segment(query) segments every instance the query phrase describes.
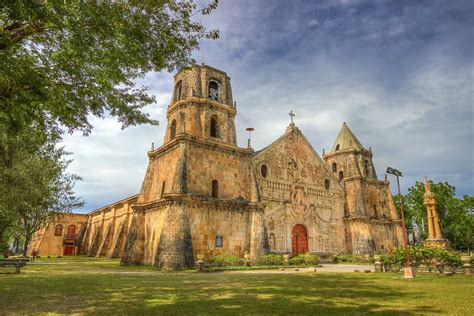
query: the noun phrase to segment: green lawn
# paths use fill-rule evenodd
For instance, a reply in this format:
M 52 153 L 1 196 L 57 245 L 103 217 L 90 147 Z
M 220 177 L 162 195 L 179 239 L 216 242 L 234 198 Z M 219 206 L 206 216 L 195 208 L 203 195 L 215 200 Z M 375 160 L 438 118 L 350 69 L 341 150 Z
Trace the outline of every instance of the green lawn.
M 399 274 L 387 273 L 383 274 L 365 273 L 331 274 L 323 272 L 299 274 L 274 274 L 235 272 L 199 273 L 192 271 L 173 272 L 156 270 L 151 267 L 120 267 L 118 260 L 71 257 L 56 259 L 42 258 L 22 269 L 22 274 L 13 274 L 13 268 L 0 268 L 0 314 L 66 313 L 117 314 L 167 314 L 171 315 L 192 314 L 309 314 L 359 314 L 372 313 L 395 314 L 449 314 L 474 315 L 474 277 L 433 275 L 420 275 L 413 281 L 402 280 Z

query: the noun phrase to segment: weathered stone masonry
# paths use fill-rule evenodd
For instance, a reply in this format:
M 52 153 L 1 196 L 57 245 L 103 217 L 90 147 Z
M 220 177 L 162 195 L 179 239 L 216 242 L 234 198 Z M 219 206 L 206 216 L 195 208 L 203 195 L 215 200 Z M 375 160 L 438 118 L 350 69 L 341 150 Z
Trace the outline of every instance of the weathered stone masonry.
M 372 161 L 372 149 L 366 150 L 344 122 L 331 151 L 321 158 L 292 121 L 282 136 L 260 151 L 237 147 L 235 124 L 236 108 L 233 100 L 230 79 L 225 72 L 205 65 L 194 65 L 179 72 L 174 77 L 175 84 L 172 99 L 167 111 L 167 125 L 163 145 L 148 152 L 149 162 L 141 189 L 139 194 L 89 213 L 81 237 L 80 253 L 91 256 L 122 257 L 121 264 L 145 264 L 163 268 L 177 268 L 192 267 L 198 259 L 208 259 L 214 255 L 227 254 L 243 257 L 247 254 L 252 258 L 269 253 L 301 253 L 334 254 L 346 252 L 364 254 L 389 250 L 397 246 L 401 238 L 400 222 L 390 194 L 388 181 L 378 181 Z

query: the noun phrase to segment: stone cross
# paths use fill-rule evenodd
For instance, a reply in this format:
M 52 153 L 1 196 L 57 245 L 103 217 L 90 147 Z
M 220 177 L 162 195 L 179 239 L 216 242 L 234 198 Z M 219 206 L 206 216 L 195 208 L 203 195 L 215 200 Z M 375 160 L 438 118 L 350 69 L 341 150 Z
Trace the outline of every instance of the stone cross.
M 295 124 L 294 123 L 293 119 L 295 115 L 293 112 L 293 111 L 292 109 L 289 113 L 289 114 L 291 120 L 291 124 Z

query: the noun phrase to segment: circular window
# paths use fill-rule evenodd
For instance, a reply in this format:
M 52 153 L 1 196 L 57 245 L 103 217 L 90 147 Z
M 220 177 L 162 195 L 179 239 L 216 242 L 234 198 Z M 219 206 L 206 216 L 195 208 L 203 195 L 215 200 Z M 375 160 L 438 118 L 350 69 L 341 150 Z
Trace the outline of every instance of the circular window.
M 265 178 L 267 178 L 268 174 L 268 166 L 266 164 L 262 164 L 260 168 L 260 172 L 262 177 Z
M 324 185 L 327 190 L 331 189 L 330 188 L 330 180 L 326 178 L 324 181 Z

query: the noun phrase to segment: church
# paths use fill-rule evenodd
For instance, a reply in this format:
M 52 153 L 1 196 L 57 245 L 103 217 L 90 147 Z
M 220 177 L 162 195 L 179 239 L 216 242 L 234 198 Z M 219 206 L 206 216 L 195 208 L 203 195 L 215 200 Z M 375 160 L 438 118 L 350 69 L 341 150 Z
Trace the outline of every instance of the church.
M 388 251 L 398 246 L 402 239 L 402 226 L 392 198 L 387 179 L 379 181 L 372 161 L 373 155 L 371 148 L 366 149 L 344 122 L 331 150 L 320 157 L 291 118 L 291 122 L 280 137 L 263 149 L 256 151 L 249 145 L 245 148 L 237 147 L 235 121 L 236 104 L 233 100 L 230 78 L 225 72 L 206 65 L 195 65 L 178 71 L 174 78 L 174 92 L 167 110 L 167 125 L 163 145 L 147 152 L 149 160 L 140 193 L 85 214 L 66 214 L 57 218 L 35 235 L 28 251 L 37 251 L 41 255 L 68 255 L 81 254 L 91 256 L 120 257 L 122 265 L 143 264 L 169 269 L 191 267 L 200 259 L 206 260 L 216 255 L 225 254 L 240 256 L 248 255 L 252 258 L 270 253 L 292 254 L 311 253 L 321 255 L 348 253 L 362 255 Z

